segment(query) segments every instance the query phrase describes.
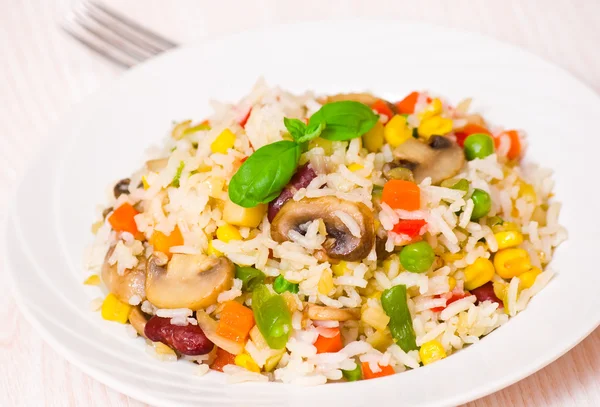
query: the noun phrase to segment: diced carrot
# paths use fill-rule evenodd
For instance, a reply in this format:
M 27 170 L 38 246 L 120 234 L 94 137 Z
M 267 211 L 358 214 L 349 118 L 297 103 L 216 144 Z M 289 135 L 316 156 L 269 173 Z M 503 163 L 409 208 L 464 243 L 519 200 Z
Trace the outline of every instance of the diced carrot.
M 249 332 L 255 324 L 252 310 L 235 301 L 228 301 L 222 310 L 220 320 L 217 327 L 216 332 L 221 337 L 232 340 L 239 343 L 244 343 L 248 336 Z
M 379 99 L 370 107 L 374 110 L 378 113 L 378 114 L 387 116 L 388 119 L 391 119 L 394 114 L 392 110 L 384 100 L 380 99 Z
M 487 134 L 491 136 L 491 132 L 485 127 L 472 123 L 465 126 L 461 131 L 455 133 L 457 144 L 462 147 L 464 146 L 464 141 L 469 135 L 477 133 L 482 133 Z
M 361 366 L 362 370 L 363 378 L 366 379 L 371 379 L 395 374 L 393 367 L 388 365 L 384 366 L 379 365 L 381 370 L 375 373 L 371 371 L 370 367 L 368 362 L 362 362 Z
M 111 215 L 108 220 L 111 226 L 115 231 L 120 232 L 128 232 L 135 236 L 139 235 L 136 223 L 134 217 L 139 213 L 132 205 L 128 203 L 124 203 L 116 209 L 114 211 Z
M 446 305 L 445 307 L 437 307 L 431 308 L 431 311 L 436 312 L 440 312 L 444 310 L 447 306 L 454 302 L 466 297 L 470 295 L 470 293 L 466 292 L 462 292 L 464 293 L 452 293 L 451 297 L 447 300 Z M 437 298 L 442 298 L 439 296 L 437 296 Z
M 420 189 L 414 182 L 393 179 L 385 183 L 382 194 L 382 201 L 388 205 L 393 209 L 399 209 L 411 211 L 420 209 Z
M 201 126 L 210 126 L 210 123 L 208 119 L 205 120 L 200 123 Z
M 210 366 L 211 369 L 216 370 L 222 372 L 224 366 L 229 365 L 235 365 L 235 355 L 232 354 L 220 348 L 217 348 L 216 355 L 215 359 Z
M 170 248 L 176 246 L 180 246 L 184 244 L 184 239 L 179 229 L 176 225 L 174 229 L 168 236 L 163 233 L 159 231 L 155 230 L 149 240 L 149 243 L 154 247 L 154 251 L 158 251 L 164 253 L 171 259 L 172 254 Z
M 419 96 L 419 92 L 412 92 L 401 101 L 396 103 L 396 106 L 399 114 L 410 114 L 414 113 L 414 109 L 417 102 Z
M 337 352 L 343 348 L 343 346 L 340 329 L 338 328 L 331 328 L 333 334 L 334 335 L 330 337 L 326 337 L 320 334 L 314 344 L 317 349 L 317 353 L 332 353 Z
M 422 219 L 401 219 L 394 227 L 392 231 L 395 233 L 407 235 L 412 238 L 418 235 L 422 227 L 426 225 L 426 221 Z
M 239 125 L 244 129 L 247 122 L 252 111 L 252 107 L 250 107 L 247 112 L 241 119 L 239 122 Z
M 495 139 L 495 145 L 497 150 L 500 145 L 502 136 L 508 136 L 510 140 L 510 148 L 507 154 L 507 158 L 511 160 L 515 160 L 519 158 L 521 153 L 521 143 L 519 135 L 516 130 L 508 130 L 510 131 L 505 131 L 499 134 Z

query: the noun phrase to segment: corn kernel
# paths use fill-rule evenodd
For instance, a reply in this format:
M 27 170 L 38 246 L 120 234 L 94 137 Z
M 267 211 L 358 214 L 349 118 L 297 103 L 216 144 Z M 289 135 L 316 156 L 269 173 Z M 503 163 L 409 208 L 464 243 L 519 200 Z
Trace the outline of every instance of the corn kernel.
M 420 358 L 423 365 L 426 365 L 442 359 L 447 356 L 444 348 L 440 342 L 436 340 L 432 340 L 427 342 L 422 345 L 419 351 Z
M 384 132 L 384 137 L 388 144 L 392 147 L 396 147 L 403 143 L 412 137 L 412 132 L 408 126 L 407 121 L 405 117 L 400 115 L 396 115 L 385 125 Z
M 391 346 L 394 342 L 388 329 L 385 330 L 376 330 L 371 336 L 367 337 L 366 342 L 370 344 L 374 348 L 384 353 L 390 345 Z
M 210 240 L 208 244 L 207 253 L 209 255 L 213 255 L 217 257 L 219 257 L 223 256 L 223 253 L 219 251 L 215 248 L 214 247 L 212 240 Z
M 521 274 L 519 277 L 520 282 L 519 283 L 519 290 L 527 289 L 532 287 L 535 282 L 538 275 L 541 274 L 541 270 L 537 267 L 533 267 L 532 269 Z
M 331 265 L 331 269 L 334 275 L 338 277 L 343 275 L 350 270 L 348 269 L 347 265 L 347 262 L 342 260 L 337 264 L 335 264 Z
M 503 300 L 506 296 L 506 295 L 508 288 L 508 284 L 504 282 L 496 281 L 494 282 L 493 283 L 493 289 L 494 293 L 498 299 Z
M 333 284 L 332 270 L 324 270 L 321 275 L 321 277 L 318 284 L 318 290 L 320 294 L 327 295 L 331 292 L 334 287 Z
M 364 168 L 365 167 L 357 163 L 353 163 L 348 166 L 348 169 L 353 172 L 358 171 Z
M 146 176 L 142 176 L 142 179 L 143 189 L 146 190 L 150 188 L 150 186 L 147 180 Z
M 428 138 L 434 135 L 444 135 L 448 133 L 452 130 L 453 123 L 451 119 L 443 118 L 439 116 L 434 116 L 424 120 L 419 124 L 418 131 L 419 135 Z
M 221 153 L 223 154 L 227 153 L 228 149 L 233 148 L 236 138 L 235 134 L 228 129 L 224 129 L 221 133 L 213 142 L 211 145 L 211 151 L 214 153 Z
M 236 356 L 234 360 L 234 363 L 238 366 L 242 367 L 252 372 L 260 373 L 260 368 L 252 358 L 251 356 L 245 353 L 241 353 Z
M 309 143 L 309 147 L 308 145 L 309 150 L 316 147 L 319 147 L 323 149 L 326 155 L 331 155 L 333 152 L 333 141 L 326 139 L 318 137 L 314 139 L 312 139 Z
M 454 253 L 446 252 L 441 255 L 441 256 L 445 263 L 452 263 L 456 261 L 461 260 L 464 256 L 464 254 L 459 252 L 460 253 Z
M 495 237 L 498 244 L 498 250 L 507 249 L 505 248 L 514 247 L 520 245 L 523 241 L 523 236 L 520 232 L 514 231 L 505 231 L 499 232 L 494 234 Z
M 519 196 L 524 198 L 529 202 L 535 204 L 537 201 L 537 195 L 533 186 L 523 181 L 519 182 L 520 187 L 519 192 Z
M 223 211 L 223 220 L 232 225 L 256 228 L 262 221 L 267 209 L 267 204 L 260 204 L 252 208 L 245 208 L 234 203 L 226 199 Z
M 528 253 L 524 249 L 514 248 L 507 249 L 504 249 L 497 252 L 494 257 L 494 266 L 498 275 L 505 279 L 510 279 L 523 273 L 531 269 L 531 262 Z
M 98 286 L 101 282 L 100 278 L 98 275 L 95 274 L 90 276 L 84 281 L 85 286 L 86 285 Z
M 153 346 L 156 353 L 156 354 L 161 355 L 172 355 L 176 356 L 176 354 L 174 350 L 168 346 L 160 342 L 153 342 Z
M 431 102 L 423 111 L 418 114 L 418 116 L 420 120 L 424 120 L 431 117 L 436 116 L 442 113 L 442 103 L 440 99 L 438 98 L 434 98 Z
M 379 121 L 377 121 L 373 128 L 368 132 L 362 136 L 363 144 L 366 149 L 370 152 L 378 152 L 382 148 L 385 141 L 384 132 L 384 125 Z
M 132 308 L 132 306 L 119 300 L 114 294 L 110 293 L 105 299 L 103 303 L 101 308 L 101 312 L 102 318 L 106 320 L 113 321 L 125 324 L 128 320 L 129 313 Z
M 390 320 L 390 318 L 384 311 L 381 307 L 366 307 L 361 316 L 361 320 L 365 323 L 369 325 L 378 330 L 384 330 L 387 326 Z
M 368 298 L 372 298 L 380 300 L 382 293 L 382 291 L 374 290 L 376 291 L 374 291 L 368 295 Z
M 473 264 L 467 266 L 464 271 L 465 281 L 465 289 L 472 290 L 481 286 L 485 284 L 491 280 L 495 273 L 494 266 L 490 260 L 483 258 L 477 258 Z
M 456 286 L 456 279 L 454 277 L 450 276 L 448 279 L 449 291 L 452 291 Z
M 232 240 L 241 240 L 242 237 L 238 229 L 234 226 L 229 224 L 225 224 L 217 228 L 216 234 L 218 239 L 226 243 Z

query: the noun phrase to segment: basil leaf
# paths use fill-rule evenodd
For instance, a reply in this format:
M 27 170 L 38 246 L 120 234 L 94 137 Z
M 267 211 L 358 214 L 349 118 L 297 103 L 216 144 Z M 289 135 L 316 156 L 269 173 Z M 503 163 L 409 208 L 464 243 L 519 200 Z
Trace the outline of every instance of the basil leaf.
M 318 122 L 320 123 L 314 123 L 309 125 L 306 130 L 305 134 L 303 136 L 296 140 L 299 143 L 301 143 L 309 141 L 317 137 L 319 137 L 323 131 L 326 127 L 326 124 L 322 122 Z
M 297 167 L 301 153 L 301 148 L 297 142 L 283 140 L 261 147 L 245 161 L 232 178 L 229 185 L 229 197 L 231 201 L 243 207 L 250 208 L 262 203 L 267 203 L 276 198 L 289 182 Z
M 307 127 L 305 123 L 298 119 L 291 119 L 284 116 L 284 124 L 286 128 L 294 140 L 297 141 L 304 136 L 306 131 Z
M 353 101 L 341 101 L 323 105 L 317 112 L 312 115 L 309 121 L 309 127 L 318 123 L 325 123 L 326 127 L 319 136 L 330 140 L 343 141 L 359 137 L 368 132 L 375 125 L 378 120 L 378 116 L 373 112 L 371 108 L 361 103 Z

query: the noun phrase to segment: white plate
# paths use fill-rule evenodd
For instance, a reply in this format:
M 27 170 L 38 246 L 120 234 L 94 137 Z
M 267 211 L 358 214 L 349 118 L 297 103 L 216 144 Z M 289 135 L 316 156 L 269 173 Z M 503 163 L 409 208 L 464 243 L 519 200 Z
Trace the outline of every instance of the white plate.
M 563 71 L 523 51 L 477 35 L 428 26 L 366 21 L 301 24 L 242 34 L 169 53 L 132 70 L 82 105 L 58 128 L 52 142 L 34 162 L 20 186 L 8 225 L 6 266 L 14 280 L 15 294 L 24 314 L 46 340 L 75 365 L 102 382 L 126 394 L 149 403 L 166 406 L 209 405 L 368 405 L 396 403 L 414 406 L 455 405 L 496 391 L 538 370 L 574 346 L 600 323 L 600 303 L 597 252 L 600 217 L 596 214 L 600 200 L 595 177 L 600 173 L 600 139 L 595 135 L 600 109 L 600 98 Z M 145 353 L 142 339 L 131 340 L 121 325 L 102 321 L 98 313 L 87 311 L 90 300 L 100 295 L 97 287 L 83 287 L 82 252 L 91 239 L 90 226 L 108 184 L 132 172 L 142 161 L 144 149 L 163 138 L 173 121 L 192 117 L 199 119 L 209 113 L 208 98 L 235 101 L 246 93 L 260 75 L 269 82 L 299 92 L 309 89 L 324 92 L 369 90 L 395 101 L 414 89 L 430 89 L 456 102 L 466 96 L 474 96 L 477 107 L 494 123 L 528 130 L 530 146 L 527 157 L 555 170 L 556 195 L 564 204 L 560 221 L 569 228 L 570 239 L 559 248 L 552 266 L 559 274 L 531 303 L 528 309 L 479 343 L 431 366 L 376 380 L 302 388 L 278 384 L 225 385 L 223 375 L 212 372 L 203 377 L 195 376 L 193 364 L 157 362 Z

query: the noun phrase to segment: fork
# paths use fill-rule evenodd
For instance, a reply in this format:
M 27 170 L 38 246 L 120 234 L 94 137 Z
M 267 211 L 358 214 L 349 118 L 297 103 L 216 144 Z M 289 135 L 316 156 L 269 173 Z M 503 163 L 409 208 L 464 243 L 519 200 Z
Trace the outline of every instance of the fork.
M 97 53 L 115 63 L 126 68 L 130 67 L 179 45 L 151 31 L 137 23 L 117 13 L 104 5 L 92 0 L 82 0 L 67 15 L 61 25 L 64 30 L 76 40 Z

